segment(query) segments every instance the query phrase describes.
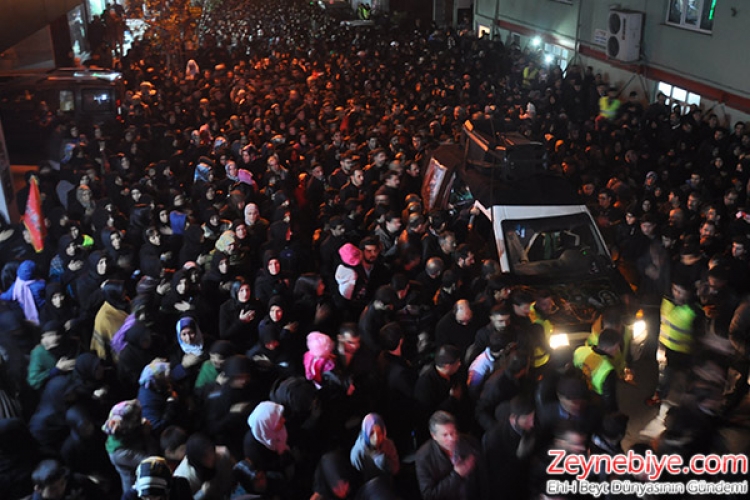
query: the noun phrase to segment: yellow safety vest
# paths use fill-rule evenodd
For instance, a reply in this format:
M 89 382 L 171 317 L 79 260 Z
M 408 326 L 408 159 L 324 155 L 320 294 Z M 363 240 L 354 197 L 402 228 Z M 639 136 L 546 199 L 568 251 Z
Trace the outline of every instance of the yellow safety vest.
M 688 305 L 677 306 L 667 298 L 664 298 L 661 305 L 661 320 L 659 336 L 660 343 L 665 347 L 673 351 L 687 354 L 691 352 L 693 341 L 693 334 L 692 330 L 694 321 L 697 313 Z
M 525 67 L 523 71 L 523 80 L 522 84 L 523 88 L 530 88 L 532 84 L 532 80 L 535 80 L 539 74 L 539 69 L 535 68 L 531 71 L 529 67 Z
M 623 375 L 627 366 L 627 357 L 630 350 L 630 346 L 632 339 L 632 326 L 626 324 L 623 328 L 623 344 L 619 354 L 611 360 L 619 375 Z M 586 340 L 586 346 L 595 347 L 598 345 L 599 337 L 601 330 L 601 317 L 597 321 L 592 324 L 592 332 Z
M 547 319 L 543 319 L 537 315 L 533 303 L 530 308 L 530 313 L 529 317 L 532 322 L 540 324 L 543 326 L 547 343 L 549 343 L 550 337 L 553 331 L 553 325 L 551 321 Z M 550 360 L 550 354 L 544 349 L 540 347 L 536 347 L 533 354 L 533 365 L 535 369 L 545 365 Z
M 616 118 L 618 110 L 621 104 L 621 102 L 617 99 L 610 99 L 608 96 L 604 96 L 599 99 L 600 115 L 601 116 L 609 120 L 613 120 Z
M 599 395 L 603 394 L 603 385 L 609 373 L 613 371 L 614 367 L 609 358 L 598 353 L 588 346 L 581 346 L 574 353 L 573 361 L 575 366 L 581 370 L 586 378 L 589 388 Z

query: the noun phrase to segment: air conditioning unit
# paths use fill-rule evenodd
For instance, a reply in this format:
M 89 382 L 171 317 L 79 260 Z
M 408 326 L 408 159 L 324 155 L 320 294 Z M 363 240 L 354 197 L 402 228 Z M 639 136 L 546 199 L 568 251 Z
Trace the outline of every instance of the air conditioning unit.
M 640 52 L 643 18 L 644 14 L 642 12 L 627 10 L 613 10 L 610 10 L 608 22 L 608 30 L 606 50 L 608 57 L 614 59 L 624 62 L 633 62 L 640 60 Z

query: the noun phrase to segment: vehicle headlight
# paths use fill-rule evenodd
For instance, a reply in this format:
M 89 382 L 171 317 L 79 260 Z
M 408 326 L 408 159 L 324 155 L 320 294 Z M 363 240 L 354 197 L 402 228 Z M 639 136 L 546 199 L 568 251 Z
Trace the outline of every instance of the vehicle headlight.
M 634 343 L 641 344 L 645 342 L 647 337 L 647 328 L 645 320 L 639 319 L 634 322 L 632 326 L 632 338 Z
M 551 349 L 556 349 L 570 345 L 568 335 L 564 333 L 558 333 L 556 334 L 552 334 L 549 339 L 549 345 Z

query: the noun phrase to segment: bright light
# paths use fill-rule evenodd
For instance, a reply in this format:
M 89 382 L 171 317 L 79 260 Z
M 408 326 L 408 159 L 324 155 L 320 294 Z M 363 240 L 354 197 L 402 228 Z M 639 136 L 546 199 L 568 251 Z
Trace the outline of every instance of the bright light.
M 542 41 L 541 37 L 539 36 L 534 36 L 531 41 L 531 45 L 534 47 L 538 47 L 541 45 Z
M 557 349 L 561 347 L 569 346 L 569 342 L 568 335 L 563 333 L 555 334 L 551 335 L 549 340 L 549 344 L 552 349 Z
M 554 60 L 554 56 L 551 54 L 546 54 L 544 58 L 544 62 L 547 64 L 551 64 Z
M 634 343 L 638 344 L 642 344 L 646 340 L 647 334 L 647 329 L 646 322 L 641 319 L 634 322 L 632 328 L 632 339 Z

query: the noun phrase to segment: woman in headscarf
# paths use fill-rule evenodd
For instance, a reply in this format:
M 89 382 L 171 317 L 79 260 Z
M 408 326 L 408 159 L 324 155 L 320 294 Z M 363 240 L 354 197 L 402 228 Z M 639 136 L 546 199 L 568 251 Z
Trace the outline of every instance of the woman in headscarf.
M 218 310 L 221 304 L 229 298 L 230 289 L 235 277 L 235 275 L 230 272 L 229 257 L 221 253 L 214 253 L 211 260 L 209 271 L 202 277 L 201 292 L 203 299 L 213 306 L 213 310 Z
M 222 219 L 217 210 L 213 207 L 207 207 L 202 214 L 204 222 L 201 227 L 203 228 L 206 239 L 211 242 L 217 242 L 222 235 L 232 225 L 229 221 Z
M 182 268 L 173 274 L 170 290 L 162 301 L 161 307 L 161 311 L 167 314 L 178 315 L 195 309 L 195 303 L 196 293 L 193 289 L 188 269 Z
M 107 278 L 109 267 L 109 260 L 104 252 L 98 250 L 93 252 L 88 256 L 84 270 L 80 278 L 75 281 L 74 286 L 75 298 L 80 306 L 80 312 L 83 320 L 92 320 L 95 316 L 104 300 L 101 291 L 101 285 Z
M 353 302 L 357 299 L 354 295 L 358 279 L 358 273 L 357 268 L 361 261 L 361 252 L 358 247 L 350 243 L 345 243 L 338 251 L 340 259 L 340 263 L 335 270 L 335 279 L 337 286 L 334 297 L 337 307 L 344 309 L 348 309 L 352 307 Z
M 224 230 L 216 241 L 214 249 L 214 253 L 222 253 L 230 257 L 230 266 L 232 257 L 236 250 L 236 234 L 231 230 Z
M 105 191 L 106 195 L 120 211 L 126 211 L 128 207 L 127 204 L 127 196 L 128 192 L 127 185 L 122 175 L 118 172 L 112 172 L 105 174 L 104 181 Z
M 123 235 L 117 228 L 110 226 L 106 226 L 101 231 L 101 239 L 103 246 L 110 261 L 121 273 L 125 277 L 129 277 L 135 268 L 136 260 L 135 252 L 132 246 L 124 241 Z
M 282 272 L 281 265 L 278 254 L 271 250 L 267 250 L 264 254 L 263 261 L 263 268 L 259 271 L 255 281 L 255 297 L 263 304 L 267 304 L 273 296 L 280 296 L 286 299 L 291 299 L 291 293 L 289 280 L 286 274 Z
M 92 234 L 97 248 L 101 248 L 103 246 L 103 242 L 101 238 L 101 233 L 104 228 L 108 226 L 114 227 L 115 223 L 115 218 L 111 210 L 112 208 L 112 202 L 108 198 L 104 198 L 97 201 L 91 220 Z
M 100 358 L 104 360 L 116 358 L 116 354 L 111 352 L 110 343 L 115 334 L 122 326 L 128 314 L 129 308 L 129 301 L 125 294 L 125 286 L 123 281 L 115 280 L 108 280 L 102 286 L 102 292 L 104 299 L 103 303 L 95 317 L 93 333 L 90 347 Z
M 353 474 L 350 466 L 346 459 L 345 455 L 340 451 L 332 451 L 323 455 L 320 460 L 316 469 L 313 482 L 313 494 L 310 500 L 340 500 L 354 498 L 356 488 L 353 482 Z
M 117 375 L 125 395 L 129 397 L 136 394 L 140 377 L 144 367 L 148 365 L 156 356 L 156 352 L 153 348 L 154 334 L 146 322 L 147 306 L 142 298 L 137 297 L 133 301 L 132 314 L 123 326 L 129 322 L 130 326 L 124 331 L 123 339 L 125 344 L 119 352 L 115 342 L 120 332 L 116 334 L 111 346 L 113 351 L 118 352 Z
M 18 303 L 23 311 L 26 319 L 35 324 L 39 324 L 39 312 L 44 305 L 44 298 L 45 282 L 40 279 L 35 279 L 36 263 L 30 260 L 26 260 L 21 263 L 17 270 L 15 282 L 4 293 L 0 295 L 0 299 L 8 301 L 14 301 Z
M 197 200 L 197 213 L 203 222 L 208 222 L 209 209 L 214 209 L 218 212 L 225 203 L 216 197 L 217 191 L 215 186 L 210 183 L 205 183 L 197 186 L 197 196 L 195 197 Z
M 219 319 L 219 328 L 220 338 L 231 341 L 242 353 L 254 345 L 258 338 L 258 328 L 262 315 L 262 305 L 252 297 L 252 291 L 249 283 L 241 278 L 232 283 L 230 290 L 230 298 L 221 305 Z
M 47 239 L 45 243 L 49 242 L 51 245 L 55 245 L 61 236 L 67 232 L 67 225 L 70 218 L 64 207 L 58 205 L 53 208 L 45 217 L 50 223 L 47 234 Z
M 255 270 L 251 267 L 251 263 L 257 261 L 254 252 L 257 250 L 253 248 L 251 239 L 249 238 L 246 224 L 243 219 L 235 219 L 232 224 L 231 229 L 235 234 L 235 250 L 230 259 L 230 263 L 235 270 L 236 274 L 245 277 L 250 277 Z
M 304 335 L 314 330 L 329 332 L 337 331 L 338 323 L 330 297 L 326 292 L 325 282 L 320 275 L 312 273 L 305 273 L 296 280 L 293 293 L 295 317 L 300 323 L 299 332 Z
M 150 228 L 153 222 L 153 209 L 151 205 L 143 203 L 139 203 L 134 205 L 130 210 L 129 224 L 127 232 L 128 242 L 136 248 L 140 250 L 141 245 L 144 243 L 144 236 L 147 229 Z
M 350 459 L 352 466 L 360 472 L 364 482 L 376 477 L 384 477 L 391 478 L 399 472 L 400 464 L 397 450 L 393 441 L 387 438 L 386 429 L 382 417 L 375 413 L 369 413 L 363 419 L 360 433 L 350 453 Z
M 170 364 L 164 360 L 157 358 L 145 366 L 141 372 L 139 379 L 138 401 L 142 404 L 144 417 L 150 422 L 152 435 L 157 438 L 165 428 L 171 425 L 177 424 L 179 409 L 177 394 L 172 391 L 170 379 Z
M 45 289 L 45 304 L 40 313 L 40 325 L 54 320 L 61 324 L 66 333 L 77 334 L 76 330 L 78 313 L 61 284 L 52 282 L 54 283 L 48 283 Z
M 287 443 L 287 433 L 283 414 L 284 410 L 283 406 L 269 401 L 265 401 L 258 404 L 250 415 L 247 420 L 249 428 L 245 435 L 243 445 L 245 461 L 255 472 L 264 472 L 268 483 L 267 494 L 272 497 L 275 493 L 284 498 L 294 498 L 289 496 L 291 476 L 287 475 L 287 471 L 294 462 Z
M 204 248 L 205 236 L 202 228 L 197 225 L 189 225 L 185 230 L 183 238 L 183 243 L 179 252 L 178 265 L 181 266 L 186 262 L 193 261 L 199 265 L 203 265 L 208 260 L 208 256 L 204 252 Z
M 81 184 L 75 188 L 74 199 L 69 200 L 68 213 L 72 219 L 82 221 L 87 227 L 92 219 L 96 206 L 93 190 L 88 185 L 84 184 Z
M 173 348 L 170 356 L 171 376 L 175 389 L 183 400 L 187 400 L 190 396 L 199 372 L 202 362 L 208 357 L 204 349 L 204 338 L 197 321 L 191 316 L 183 316 L 177 321 L 176 328 L 177 345 Z
M 138 400 L 129 400 L 118 403 L 112 407 L 107 420 L 101 429 L 107 436 L 105 447 L 111 462 L 119 474 L 123 493 L 129 490 L 133 487 L 136 477 L 136 468 L 141 461 L 157 452 L 155 443 L 150 436 L 150 426 L 148 420 L 143 418 L 141 405 Z
M 83 274 L 87 255 L 80 245 L 76 242 L 70 234 L 66 233 L 61 236 L 58 242 L 58 252 L 52 260 L 50 264 L 50 280 L 60 282 L 63 286 L 67 287 Z

